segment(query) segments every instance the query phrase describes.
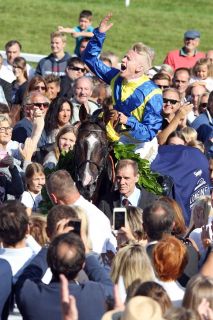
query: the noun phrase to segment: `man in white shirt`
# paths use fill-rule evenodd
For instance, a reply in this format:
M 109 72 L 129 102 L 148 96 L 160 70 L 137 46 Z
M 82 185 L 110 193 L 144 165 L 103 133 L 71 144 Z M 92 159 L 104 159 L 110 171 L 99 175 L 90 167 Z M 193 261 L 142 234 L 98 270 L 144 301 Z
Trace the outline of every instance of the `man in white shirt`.
M 95 205 L 88 201 L 82 196 L 81 196 L 72 179 L 70 175 L 67 171 L 63 170 L 58 170 L 50 175 L 46 183 L 48 193 L 52 201 L 55 205 L 59 204 L 64 205 L 73 205 L 78 206 L 84 209 L 88 219 L 89 229 L 89 238 L 91 239 L 93 251 L 99 254 L 109 251 L 115 252 L 116 244 L 116 240 L 112 234 L 109 219 L 105 216 L 103 212 L 98 209 Z
M 94 111 L 95 111 L 99 108 L 97 104 L 91 100 L 90 100 L 94 88 L 92 79 L 89 77 L 83 76 L 76 79 L 75 79 L 73 87 L 74 91 L 74 97 L 71 101 L 73 105 L 73 115 L 70 123 L 74 123 L 80 120 L 79 117 L 79 113 L 81 105 L 84 105 L 86 110 L 88 114 L 92 115 Z
M 39 252 L 41 248 L 31 236 L 28 240 L 29 222 L 29 218 L 27 214 L 25 206 L 16 200 L 9 200 L 0 206 L 0 237 L 2 242 L 2 246 L 0 249 L 0 258 L 7 260 L 10 265 L 12 270 L 13 280 L 14 284 L 17 281 L 18 277 L 34 256 Z
M 15 58 L 21 56 L 21 50 L 22 46 L 20 42 L 16 40 L 12 40 L 8 42 L 7 42 L 5 46 L 6 56 L 7 54 L 7 60 L 4 60 L 3 64 L 0 70 L 0 78 L 10 83 L 12 83 L 16 78 L 13 72 L 13 62 Z M 28 77 L 29 79 L 33 77 L 34 75 L 34 71 L 32 67 L 28 64 L 27 65 L 27 71 Z

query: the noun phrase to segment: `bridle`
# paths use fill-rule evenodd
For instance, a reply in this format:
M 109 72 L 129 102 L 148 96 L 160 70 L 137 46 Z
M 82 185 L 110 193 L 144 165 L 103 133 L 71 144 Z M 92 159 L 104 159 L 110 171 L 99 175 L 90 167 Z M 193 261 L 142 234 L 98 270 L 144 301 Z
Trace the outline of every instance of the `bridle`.
M 100 152 L 103 152 L 103 163 L 100 165 L 96 162 L 92 160 L 88 159 L 87 159 L 83 161 L 79 164 L 76 163 L 76 161 L 75 162 L 76 168 L 77 166 L 76 181 L 81 181 L 80 177 L 79 176 L 79 172 L 81 167 L 88 163 L 93 165 L 96 166 L 98 173 L 94 181 L 95 184 L 106 166 L 108 153 L 108 149 L 107 140 L 106 143 L 102 148 Z M 87 132 L 91 133 L 95 132 L 99 133 L 103 133 L 104 131 L 100 129 L 90 129 L 92 130 L 82 128 L 82 130 L 80 127 L 79 132 Z M 80 144 L 80 142 L 78 141 L 75 148 L 75 158 L 76 160 L 77 149 L 78 144 Z

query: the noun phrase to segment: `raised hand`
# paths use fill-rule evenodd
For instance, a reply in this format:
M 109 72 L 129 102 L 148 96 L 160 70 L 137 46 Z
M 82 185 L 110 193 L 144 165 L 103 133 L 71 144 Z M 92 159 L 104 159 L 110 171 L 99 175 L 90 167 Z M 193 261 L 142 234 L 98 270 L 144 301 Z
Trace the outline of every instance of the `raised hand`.
M 31 138 L 27 138 L 25 141 L 24 146 L 21 148 L 19 145 L 19 151 L 21 156 L 23 160 L 31 161 L 32 156 L 33 154 L 36 150 L 37 145 L 34 142 Z
M 203 298 L 201 302 L 198 306 L 197 310 L 201 320 L 213 320 L 213 310 L 211 309 L 209 301 L 205 298 Z
M 206 248 L 211 245 L 211 239 L 209 230 L 209 226 L 205 225 L 203 227 L 202 225 L 201 237 L 202 243 L 204 248 Z
M 188 113 L 192 111 L 193 109 L 193 104 L 187 103 L 182 106 L 180 108 L 177 112 L 178 116 L 179 114 L 180 120 L 184 120 Z
M 99 32 L 105 33 L 106 32 L 113 26 L 113 23 L 109 23 L 110 20 L 112 16 L 112 13 L 108 13 L 100 23 L 99 28 Z
M 67 279 L 63 274 L 60 274 L 61 290 L 61 296 L 62 314 L 62 319 L 65 320 L 78 320 L 78 311 L 77 309 L 75 297 L 69 294 L 68 280 Z

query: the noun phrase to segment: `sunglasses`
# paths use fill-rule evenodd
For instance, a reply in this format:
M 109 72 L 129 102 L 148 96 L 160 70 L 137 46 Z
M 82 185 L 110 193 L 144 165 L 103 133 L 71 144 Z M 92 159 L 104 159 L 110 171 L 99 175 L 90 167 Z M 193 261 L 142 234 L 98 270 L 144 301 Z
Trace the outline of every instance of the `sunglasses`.
M 46 87 L 44 86 L 35 86 L 34 89 L 37 90 L 42 89 L 40 90 L 46 91 Z
M 163 101 L 166 105 L 169 101 L 170 104 L 174 105 L 180 101 L 172 99 L 163 98 Z
M 39 108 L 40 110 L 43 106 L 43 108 L 48 108 L 49 107 L 49 103 L 47 102 L 43 102 L 45 103 L 34 103 L 26 105 L 31 107 L 34 106 Z
M 81 71 L 83 74 L 85 72 L 85 68 L 83 68 L 72 66 L 73 67 L 68 67 L 68 70 Z
M 19 66 L 15 65 L 11 66 L 15 69 L 21 69 L 22 71 L 23 68 Z

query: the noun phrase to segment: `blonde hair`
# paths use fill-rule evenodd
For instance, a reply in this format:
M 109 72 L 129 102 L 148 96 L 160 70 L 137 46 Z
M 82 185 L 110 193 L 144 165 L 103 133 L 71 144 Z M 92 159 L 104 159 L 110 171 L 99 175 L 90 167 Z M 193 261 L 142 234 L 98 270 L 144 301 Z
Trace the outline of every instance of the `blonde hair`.
M 81 221 L 81 230 L 85 233 L 86 237 L 87 245 L 92 251 L 92 245 L 91 241 L 89 237 L 89 225 L 88 218 L 86 214 L 86 212 L 82 207 L 73 205 L 75 206 L 70 206 L 73 208 L 77 215 L 78 219 L 82 220 Z
M 194 128 L 190 127 L 185 127 L 181 130 L 180 130 L 184 137 L 187 144 L 192 141 L 198 140 L 197 139 L 197 132 Z
M 67 39 L 66 35 L 63 33 L 59 31 L 54 31 L 56 32 L 52 32 L 50 35 L 50 39 L 52 40 L 54 38 L 61 38 L 64 43 L 66 43 Z
M 198 306 L 202 301 L 204 297 L 209 303 L 211 309 L 213 309 L 213 279 L 208 277 L 202 276 L 204 275 L 199 274 L 191 278 L 187 284 L 185 294 L 183 300 L 183 304 L 182 302 L 183 307 L 191 309 L 195 311 L 196 311 Z
M 132 206 L 128 206 L 127 209 L 127 221 L 133 235 L 137 240 L 140 240 L 144 238 L 145 234 L 142 223 L 143 223 L 142 219 L 143 211 L 141 208 Z
M 25 180 L 27 188 L 29 189 L 29 184 L 34 175 L 34 174 L 38 174 L 42 175 L 42 173 L 45 177 L 44 169 L 42 165 L 38 163 L 34 162 L 32 163 L 30 163 L 27 167 L 25 173 Z
M 133 44 L 132 49 L 134 51 L 141 56 L 143 56 L 145 58 L 147 66 L 147 68 L 145 68 L 145 72 L 147 72 L 152 66 L 153 53 L 150 48 L 141 42 L 140 42 Z
M 174 75 L 174 70 L 170 65 L 166 64 L 162 64 L 160 69 L 159 71 L 160 73 L 164 73 L 168 75 L 170 77 L 170 81 L 173 77 Z
M 114 259 L 112 264 L 111 275 L 112 280 L 114 283 L 118 283 L 119 277 L 123 276 L 124 283 L 126 290 L 132 285 L 134 281 L 139 280 L 142 282 L 154 280 L 154 272 L 149 258 L 146 252 L 146 250 L 142 245 L 138 244 L 129 244 L 119 250 Z
M 30 233 L 37 242 L 42 246 L 43 246 L 48 243 L 49 239 L 46 232 L 47 221 L 45 217 L 40 214 L 34 214 L 29 217 L 29 219 Z
M 7 121 L 10 126 L 12 125 L 12 122 L 10 117 L 9 114 L 0 114 L 0 123 L 4 122 L 2 121 Z
M 206 58 L 202 58 L 198 60 L 194 66 L 192 70 L 193 75 L 196 76 L 197 76 L 197 72 L 198 72 L 201 66 L 206 65 L 207 67 L 207 77 L 213 77 L 213 67 L 210 60 Z
M 196 141 L 192 141 L 187 144 L 187 145 L 198 149 L 203 153 L 205 153 L 205 148 L 204 144 L 200 141 L 198 140 L 194 140 Z

